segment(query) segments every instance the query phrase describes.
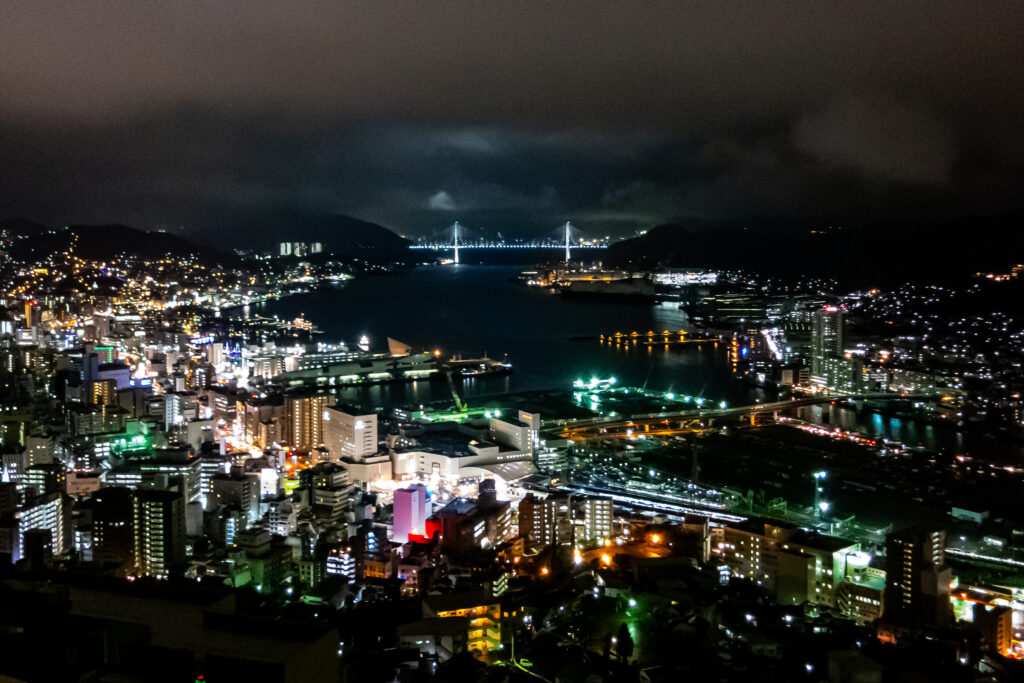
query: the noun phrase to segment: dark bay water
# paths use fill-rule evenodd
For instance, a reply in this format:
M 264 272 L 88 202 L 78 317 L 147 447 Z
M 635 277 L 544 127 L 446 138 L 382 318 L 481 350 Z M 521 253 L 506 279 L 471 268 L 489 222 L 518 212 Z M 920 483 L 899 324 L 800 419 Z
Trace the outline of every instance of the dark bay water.
M 497 361 L 507 357 L 515 368 L 511 376 L 461 381 L 466 396 L 541 389 L 569 389 L 576 378 L 616 377 L 619 383 L 687 394 L 703 394 L 716 400 L 744 401 L 767 396 L 761 391 L 732 381 L 728 371 L 724 345 L 650 350 L 639 346 L 617 349 L 594 340 L 569 341 L 573 337 L 623 332 L 691 329 L 685 314 L 673 302 L 660 305 L 568 300 L 551 291 L 528 288 L 508 280 L 521 270 L 512 266 L 427 266 L 402 274 L 358 278 L 343 285 L 252 307 L 251 312 L 290 318 L 301 313 L 324 330 L 323 341 L 345 341 L 352 349 L 362 334 L 370 337 L 374 351 L 385 351 L 387 336 L 418 347 L 477 357 L 486 354 Z M 374 404 L 449 397 L 445 382 L 419 382 L 414 385 L 393 385 L 356 390 Z
M 459 391 L 468 398 L 519 391 L 571 388 L 574 378 L 616 377 L 619 384 L 725 400 L 734 405 L 774 399 L 773 394 L 732 379 L 724 344 L 676 348 L 616 347 L 593 341 L 569 341 L 573 337 L 635 331 L 691 330 L 688 319 L 675 303 L 641 304 L 565 299 L 551 291 L 528 288 L 509 281 L 522 268 L 507 266 L 462 265 L 421 267 L 404 273 L 355 279 L 340 285 L 250 308 L 252 313 L 292 318 L 301 313 L 326 332 L 319 338 L 328 342 L 345 341 L 352 349 L 363 334 L 370 337 L 374 351 L 384 351 L 389 336 L 414 346 L 476 357 L 506 358 L 515 366 L 511 376 L 461 380 Z M 991 456 L 994 461 L 1024 463 L 1024 447 L 1003 439 L 869 413 L 838 410 L 828 423 L 932 449 Z M 409 384 L 381 385 L 341 390 L 339 397 L 371 407 L 449 399 L 445 381 L 423 381 Z M 822 409 L 801 410 L 801 418 L 822 423 Z

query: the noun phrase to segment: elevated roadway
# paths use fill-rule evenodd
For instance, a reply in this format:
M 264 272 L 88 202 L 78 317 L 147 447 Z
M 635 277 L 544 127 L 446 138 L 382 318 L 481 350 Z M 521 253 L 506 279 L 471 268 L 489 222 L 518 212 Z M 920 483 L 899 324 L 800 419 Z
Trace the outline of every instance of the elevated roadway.
M 719 418 L 750 416 L 755 414 L 849 400 L 929 400 L 942 397 L 942 394 L 923 394 L 917 395 L 885 393 L 867 393 L 863 394 L 817 395 L 743 406 L 721 408 L 711 407 L 688 408 L 684 410 L 578 419 L 558 420 L 545 424 L 541 431 L 544 438 L 567 438 L 574 439 L 603 438 L 619 429 L 639 428 L 648 430 L 653 426 L 661 426 L 659 431 L 673 431 L 672 425 L 677 424 L 679 429 L 692 429 L 694 424 Z

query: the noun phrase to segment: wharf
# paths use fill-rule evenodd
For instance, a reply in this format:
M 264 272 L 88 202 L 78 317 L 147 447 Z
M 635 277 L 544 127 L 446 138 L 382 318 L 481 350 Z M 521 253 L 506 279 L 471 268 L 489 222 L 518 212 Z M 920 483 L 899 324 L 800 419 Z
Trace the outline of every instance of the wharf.
M 679 330 L 675 332 L 665 330 L 661 332 L 649 331 L 645 333 L 635 331 L 628 333 L 601 334 L 598 338 L 601 343 L 621 345 L 667 346 L 710 343 L 721 341 L 718 337 L 708 336 L 693 336 L 685 330 Z

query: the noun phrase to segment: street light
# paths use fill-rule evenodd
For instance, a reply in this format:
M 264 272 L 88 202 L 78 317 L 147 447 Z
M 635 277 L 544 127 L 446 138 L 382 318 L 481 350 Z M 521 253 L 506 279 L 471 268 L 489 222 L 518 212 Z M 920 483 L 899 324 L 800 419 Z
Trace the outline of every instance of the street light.
M 827 471 L 821 470 L 812 473 L 813 495 L 814 505 L 813 512 L 815 520 L 820 519 L 820 515 L 827 510 L 827 502 L 823 508 L 820 494 L 823 490 L 819 483 L 827 478 Z

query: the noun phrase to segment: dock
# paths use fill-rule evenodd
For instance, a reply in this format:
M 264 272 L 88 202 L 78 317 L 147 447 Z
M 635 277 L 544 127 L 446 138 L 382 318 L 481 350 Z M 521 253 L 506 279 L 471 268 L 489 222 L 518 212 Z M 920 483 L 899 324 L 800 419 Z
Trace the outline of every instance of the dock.
M 616 332 L 612 334 L 602 334 L 597 337 L 602 344 L 651 346 L 671 346 L 693 344 L 716 343 L 721 340 L 717 337 L 696 337 L 684 330 L 672 331 L 665 330 L 661 332 L 647 331 L 646 333 L 634 331 L 628 333 Z

